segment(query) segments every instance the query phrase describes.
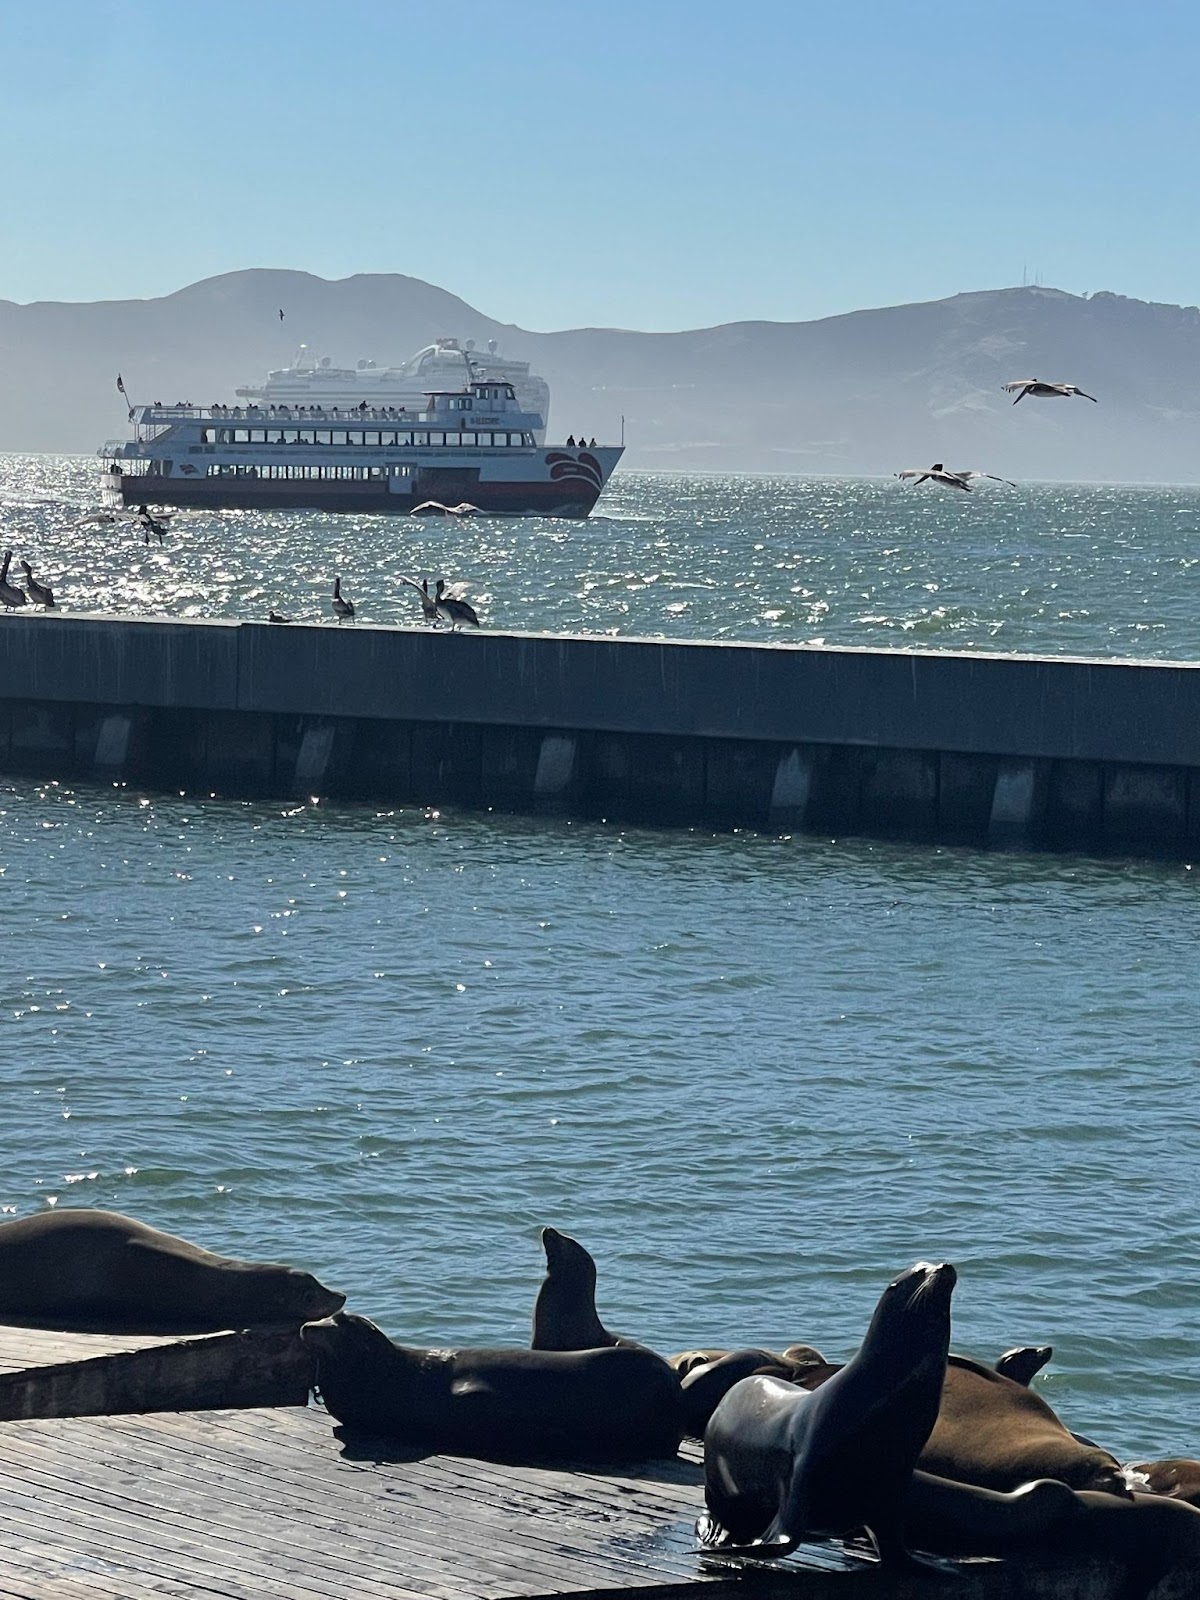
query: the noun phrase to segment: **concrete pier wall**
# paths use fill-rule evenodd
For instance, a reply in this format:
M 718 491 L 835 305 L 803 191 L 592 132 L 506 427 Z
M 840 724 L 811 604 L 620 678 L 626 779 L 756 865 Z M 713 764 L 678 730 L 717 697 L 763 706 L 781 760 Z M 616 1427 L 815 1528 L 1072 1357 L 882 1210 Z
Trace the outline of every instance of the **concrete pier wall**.
M 327 796 L 381 803 L 460 804 L 645 820 L 956 841 L 1001 847 L 1101 850 L 1191 856 L 1200 837 L 1200 665 L 751 645 L 356 626 L 236 623 L 18 614 L 0 616 L 0 770 L 63 778 L 97 776 L 232 795 Z

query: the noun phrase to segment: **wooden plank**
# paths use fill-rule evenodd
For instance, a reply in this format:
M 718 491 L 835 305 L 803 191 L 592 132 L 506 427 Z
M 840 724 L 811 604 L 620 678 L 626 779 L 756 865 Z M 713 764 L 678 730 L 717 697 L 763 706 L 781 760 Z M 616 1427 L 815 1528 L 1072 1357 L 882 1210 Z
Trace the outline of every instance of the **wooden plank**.
M 122 1351 L 146 1348 L 174 1342 L 176 1335 L 127 1335 L 83 1333 L 0 1324 L 0 1374 L 37 1367 L 89 1359 Z
M 293 1407 L 32 1419 L 0 1422 L 0 1600 L 637 1600 L 743 1600 L 749 1587 L 766 1600 L 929 1600 L 929 1581 L 881 1575 L 874 1563 L 837 1545 L 806 1547 L 788 1562 L 747 1564 L 701 1558 L 694 1549 L 693 1522 L 702 1502 L 701 1451 L 687 1444 L 676 1460 L 606 1468 L 523 1466 L 439 1455 L 403 1460 L 388 1448 L 346 1451 L 322 1409 Z M 1114 1600 L 1117 1574 L 1100 1566 L 979 1562 L 964 1564 L 953 1600 Z M 67 1363 L 76 1352 L 143 1372 L 181 1370 L 180 1341 L 0 1329 L 0 1370 Z M 232 1336 L 201 1359 L 220 1362 Z
M 9 1372 L 0 1377 L 0 1421 L 39 1417 L 63 1417 L 240 1406 L 304 1406 L 316 1375 L 312 1358 L 296 1331 L 247 1330 L 155 1344 Z

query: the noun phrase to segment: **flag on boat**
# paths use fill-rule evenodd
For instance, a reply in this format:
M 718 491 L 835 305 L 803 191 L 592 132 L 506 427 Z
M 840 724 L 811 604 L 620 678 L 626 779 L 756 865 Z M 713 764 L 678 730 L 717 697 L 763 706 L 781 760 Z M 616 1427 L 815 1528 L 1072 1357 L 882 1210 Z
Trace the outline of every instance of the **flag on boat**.
M 116 386 L 119 392 L 126 396 L 126 392 L 122 377 L 120 373 L 118 373 L 116 381 Z

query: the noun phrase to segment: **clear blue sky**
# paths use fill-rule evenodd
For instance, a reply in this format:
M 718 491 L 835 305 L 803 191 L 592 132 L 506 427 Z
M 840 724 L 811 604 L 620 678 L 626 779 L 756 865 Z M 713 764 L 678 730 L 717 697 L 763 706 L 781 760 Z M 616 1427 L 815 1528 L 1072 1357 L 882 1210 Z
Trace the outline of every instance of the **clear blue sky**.
M 296 267 L 327 277 L 397 270 L 446 287 L 491 316 L 537 330 L 596 324 L 667 330 L 751 318 L 790 320 L 1021 282 L 1023 270 L 1051 285 L 1185 303 L 1200 301 L 1197 113 L 1200 7 L 1163 0 L 956 0 L 747 0 L 86 0 L 0 0 L 0 148 L 5 152 L 0 297 L 19 301 L 157 296 L 214 273 L 250 266 Z

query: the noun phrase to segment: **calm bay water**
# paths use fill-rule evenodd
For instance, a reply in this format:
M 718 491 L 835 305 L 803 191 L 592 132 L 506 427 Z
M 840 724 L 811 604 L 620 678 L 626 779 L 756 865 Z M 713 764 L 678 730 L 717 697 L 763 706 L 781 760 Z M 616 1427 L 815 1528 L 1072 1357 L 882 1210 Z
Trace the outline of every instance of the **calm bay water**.
M 112 1205 L 231 1253 L 298 1260 L 351 1294 L 351 1305 L 412 1342 L 520 1342 L 541 1272 L 537 1227 L 547 1222 L 580 1236 L 600 1262 L 600 1309 L 609 1325 L 669 1350 L 699 1343 L 813 1341 L 834 1358 L 852 1351 L 885 1279 L 919 1256 L 957 1263 L 956 1347 L 989 1358 L 1016 1342 L 1053 1342 L 1057 1358 L 1042 1389 L 1071 1424 L 1127 1456 L 1200 1452 L 1197 1189 L 1195 875 L 1189 867 L 985 854 L 823 839 L 644 831 L 453 812 L 220 803 L 115 788 L 0 784 L 0 1082 L 6 1135 L 0 1202 L 10 1215 L 52 1204 Z M 1198 491 L 1065 487 L 926 497 L 893 484 L 625 477 L 592 524 L 482 522 L 453 527 L 312 517 L 179 519 L 165 548 L 146 550 L 129 530 L 71 527 L 88 502 L 86 463 L 0 458 L 3 536 L 75 606 L 195 615 L 321 614 L 335 569 L 369 621 L 414 618 L 399 570 L 460 577 L 493 624 L 661 634 L 1196 657 Z

